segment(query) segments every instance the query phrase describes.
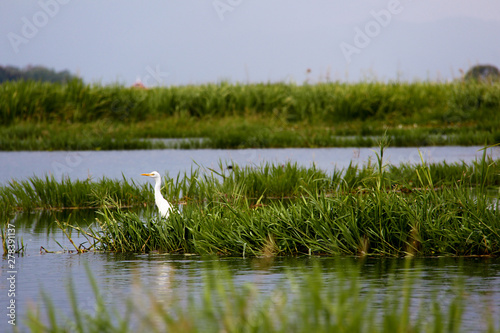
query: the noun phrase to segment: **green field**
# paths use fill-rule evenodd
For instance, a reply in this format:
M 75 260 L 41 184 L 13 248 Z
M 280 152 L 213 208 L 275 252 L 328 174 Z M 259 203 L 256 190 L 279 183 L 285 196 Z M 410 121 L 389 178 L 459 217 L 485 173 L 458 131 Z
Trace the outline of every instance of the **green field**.
M 153 138 L 204 138 L 181 143 L 180 148 L 317 147 L 346 146 L 375 146 L 378 138 L 386 133 L 392 140 L 392 146 L 455 145 L 482 145 L 500 143 L 500 83 L 457 82 L 449 83 L 418 82 L 412 83 L 385 83 L 369 82 L 350 84 L 336 82 L 311 85 L 298 85 L 281 83 L 243 84 L 226 83 L 165 87 L 143 90 L 114 85 L 110 86 L 90 85 L 75 81 L 65 84 L 17 81 L 0 83 L 0 150 L 68 150 L 91 149 L 141 149 L 170 147 L 168 142 L 142 140 Z

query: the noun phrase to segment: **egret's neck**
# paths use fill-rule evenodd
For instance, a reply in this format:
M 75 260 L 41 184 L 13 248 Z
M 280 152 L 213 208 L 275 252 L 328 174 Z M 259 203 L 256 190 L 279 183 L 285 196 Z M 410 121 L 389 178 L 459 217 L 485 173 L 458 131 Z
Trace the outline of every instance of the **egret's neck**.
M 155 197 L 158 203 L 158 199 L 159 200 L 161 201 L 163 198 L 161 194 L 161 178 L 156 178 L 155 181 Z
M 161 189 L 161 178 L 155 178 L 155 191 L 160 191 Z

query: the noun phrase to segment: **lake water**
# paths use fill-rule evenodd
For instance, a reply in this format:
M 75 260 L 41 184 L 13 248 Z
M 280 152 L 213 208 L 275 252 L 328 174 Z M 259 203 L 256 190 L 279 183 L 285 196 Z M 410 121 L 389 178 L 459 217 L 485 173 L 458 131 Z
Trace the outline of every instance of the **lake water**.
M 181 298 L 191 289 L 199 289 L 203 283 L 202 268 L 216 270 L 221 264 L 233 273 L 238 285 L 253 283 L 264 295 L 274 289 L 286 279 L 286 271 L 291 270 L 300 275 L 300 268 L 319 263 L 328 281 L 334 281 L 340 270 L 360 267 L 362 283 L 368 288 L 374 288 L 381 295 L 402 287 L 404 274 L 415 274 L 414 298 L 427 300 L 432 290 L 440 289 L 439 298 L 444 305 L 453 297 L 451 290 L 456 279 L 462 278 L 465 284 L 466 298 L 464 324 L 467 332 L 484 331 L 485 323 L 483 315 L 487 306 L 496 319 L 500 317 L 500 258 L 427 258 L 413 259 L 411 267 L 407 267 L 404 259 L 365 259 L 345 257 L 297 258 L 243 258 L 209 257 L 160 254 L 121 254 L 95 253 L 75 254 L 64 250 L 73 250 L 71 243 L 54 222 L 56 219 L 86 225 L 95 219 L 94 212 L 66 211 L 62 212 L 35 212 L 18 214 L 9 222 L 15 225 L 16 239 L 22 240 L 26 247 L 25 255 L 15 258 L 16 313 L 19 325 L 31 303 L 43 307 L 40 291 L 44 290 L 62 313 L 71 314 L 66 285 L 71 278 L 76 286 L 80 308 L 93 313 L 95 302 L 86 271 L 89 267 L 107 304 L 120 308 L 125 298 L 135 295 L 132 286 L 136 280 L 161 299 L 171 297 L 174 293 Z M 220 160 L 225 164 L 256 165 L 266 161 L 282 163 L 290 160 L 309 167 L 313 162 L 318 167 L 327 171 L 347 166 L 350 162 L 363 163 L 376 157 L 371 149 L 307 149 L 185 150 L 74 152 L 0 152 L 0 184 L 13 179 L 21 180 L 33 175 L 53 174 L 57 177 L 64 175 L 74 178 L 100 177 L 119 178 L 123 175 L 141 182 L 140 173 L 156 170 L 174 175 L 200 166 L 217 168 Z M 426 162 L 468 162 L 481 157 L 480 147 L 429 147 L 420 149 Z M 11 332 L 5 314 L 10 298 L 6 297 L 10 286 L 6 281 L 12 268 L 4 257 L 0 269 L 0 332 Z M 391 148 L 386 151 L 387 162 L 395 164 L 402 162 L 419 163 L 421 158 L 416 148 Z M 73 231 L 71 235 L 76 244 L 85 243 L 87 239 Z M 500 158 L 500 150 L 496 147 L 487 153 L 496 159 Z M 394 287 L 387 283 L 389 274 L 397 277 Z M 45 253 L 40 247 L 56 253 Z M 495 324 L 500 327 L 499 318 Z
M 203 283 L 203 269 L 210 271 L 223 267 L 232 273 L 238 286 L 251 282 L 262 294 L 267 295 L 286 281 L 287 273 L 291 272 L 299 279 L 304 267 L 309 268 L 316 264 L 320 265 L 326 280 L 334 284 L 339 274 L 345 274 L 347 270 L 358 269 L 361 273 L 361 283 L 366 290 L 373 289 L 379 297 L 401 290 L 407 274 L 414 276 L 413 298 L 416 303 L 429 299 L 430 295 L 437 291 L 441 304 L 448 304 L 455 295 L 453 290 L 456 279 L 463 279 L 466 296 L 464 323 L 467 332 L 479 332 L 485 329 L 484 314 L 487 308 L 496 318 L 500 318 L 500 258 L 426 258 L 414 259 L 408 268 L 406 259 L 365 259 L 350 257 L 314 257 L 258 258 L 207 257 L 163 254 L 127 254 L 93 253 L 78 254 L 65 251 L 74 249 L 68 239 L 54 223 L 55 219 L 74 222 L 92 221 L 95 217 L 92 212 L 67 212 L 19 214 L 13 222 L 16 226 L 16 232 L 27 246 L 25 255 L 16 258 L 16 302 L 18 318 L 24 318 L 29 307 L 35 304 L 44 309 L 40 291 L 44 289 L 59 310 L 58 314 L 71 315 L 70 301 L 67 292 L 68 281 L 72 279 L 78 294 L 79 310 L 94 313 L 95 301 L 85 268 L 90 268 L 105 301 L 112 308 L 123 309 L 124 300 L 133 297 L 146 299 L 145 293 L 139 292 L 132 286 L 138 282 L 162 301 L 185 297 L 189 290 L 201 290 Z M 7 286 L 4 282 L 9 269 L 6 260 L 1 260 L 0 309 L 6 309 Z M 72 231 L 71 237 L 77 245 L 87 241 L 85 237 Z M 4 317 L 0 322 L 0 332 L 9 332 L 10 328 Z M 39 250 L 41 246 L 54 254 Z
M 139 174 L 156 170 L 163 174 L 168 173 L 173 176 L 199 166 L 218 169 L 220 161 L 224 166 L 235 163 L 241 166 L 248 165 L 259 165 L 264 162 L 283 163 L 290 161 L 308 167 L 313 165 L 326 171 L 330 171 L 347 167 L 351 161 L 355 163 L 365 163 L 369 160 L 376 161 L 375 154 L 376 148 L 331 148 L 303 149 L 291 148 L 287 149 L 196 150 L 177 150 L 173 149 L 157 150 L 112 151 L 34 152 L 0 152 L 0 184 L 5 183 L 13 179 L 21 180 L 34 175 L 38 176 L 53 175 L 59 180 L 63 175 L 72 179 L 101 178 L 105 176 L 109 178 L 121 178 L 122 174 L 128 179 L 133 179 L 137 182 L 144 182 L 148 180 Z M 451 163 L 463 161 L 469 162 L 482 157 L 481 147 L 451 147 L 397 148 L 388 148 L 384 155 L 385 162 L 393 164 L 408 163 L 421 163 L 420 151 L 425 162 L 431 163 L 444 161 Z M 500 158 L 500 147 L 488 148 L 488 155 L 496 159 Z

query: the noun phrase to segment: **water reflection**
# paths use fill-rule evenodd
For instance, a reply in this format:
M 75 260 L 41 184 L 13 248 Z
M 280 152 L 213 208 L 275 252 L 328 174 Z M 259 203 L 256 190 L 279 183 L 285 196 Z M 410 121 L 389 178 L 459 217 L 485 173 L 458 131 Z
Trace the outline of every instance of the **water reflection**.
M 58 224 L 56 222 L 57 220 L 61 222 L 66 222 L 70 224 L 86 226 L 96 219 L 96 210 L 84 209 L 79 209 L 71 210 L 67 209 L 65 210 L 41 210 L 30 212 L 22 212 L 15 215 L 11 222 L 11 223 L 15 223 L 18 230 L 24 233 L 34 233 L 38 234 L 42 233 L 53 234 L 59 230 Z
M 50 251 L 74 250 L 73 246 L 69 240 L 68 236 L 74 241 L 77 246 L 81 244 L 89 248 L 89 239 L 82 234 L 72 228 L 65 228 L 67 235 L 62 232 L 61 227 L 66 223 L 85 229 L 94 222 L 97 215 L 94 210 L 40 210 L 42 211 L 24 212 L 18 213 L 9 221 L 16 226 L 16 230 L 17 238 L 21 240 L 25 247 L 25 252 L 27 251 L 31 254 L 39 251 L 41 246 Z

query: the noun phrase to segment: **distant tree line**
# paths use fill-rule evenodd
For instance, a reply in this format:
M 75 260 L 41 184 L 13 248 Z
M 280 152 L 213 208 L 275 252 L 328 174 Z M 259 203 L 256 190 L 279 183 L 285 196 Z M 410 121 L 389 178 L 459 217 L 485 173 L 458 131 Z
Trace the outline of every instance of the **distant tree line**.
M 496 82 L 500 81 L 500 72 L 498 68 L 494 66 L 490 65 L 477 65 L 469 69 L 464 78 L 467 81 L 473 81 L 492 82 Z
M 71 81 L 76 79 L 81 81 L 81 78 L 71 74 L 68 70 L 64 70 L 59 72 L 42 66 L 28 66 L 24 68 L 19 68 L 12 66 L 0 66 L 0 83 L 7 81 L 28 80 L 51 82 L 55 83 L 56 82 L 63 83 Z

